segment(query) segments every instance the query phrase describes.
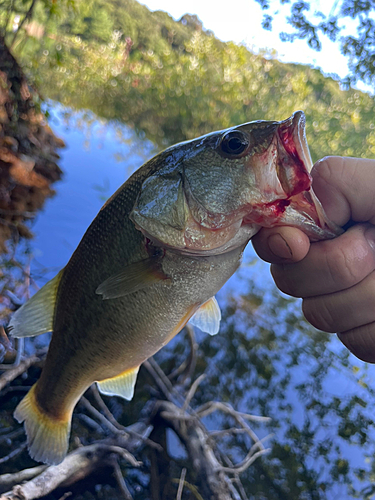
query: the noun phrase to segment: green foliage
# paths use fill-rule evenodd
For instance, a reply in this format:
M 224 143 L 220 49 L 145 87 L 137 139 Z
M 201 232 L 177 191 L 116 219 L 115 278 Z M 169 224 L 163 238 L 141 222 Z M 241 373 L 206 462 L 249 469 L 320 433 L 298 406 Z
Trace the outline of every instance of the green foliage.
M 43 23 L 45 35 L 41 40 L 29 36 L 16 48 L 18 56 L 44 96 L 57 100 L 75 109 L 88 108 L 101 117 L 127 123 L 163 148 L 172 143 L 192 138 L 208 132 L 255 119 L 284 119 L 297 109 L 305 110 L 307 118 L 307 134 L 314 160 L 328 154 L 373 157 L 375 152 L 374 103 L 369 96 L 353 90 L 343 91 L 336 81 L 307 66 L 280 63 L 268 54 L 258 55 L 232 43 L 223 43 L 204 31 L 197 20 L 184 18 L 176 24 L 166 13 L 159 12 L 151 13 L 144 7 L 132 0 L 122 1 L 76 0 L 75 11 L 67 10 L 57 23 L 56 18 L 48 19 L 38 11 L 34 21 Z
M 61 13 L 74 8 L 75 0 L 61 0 L 57 1 L 53 0 L 0 0 L 0 36 L 4 37 L 9 46 L 13 46 L 21 29 L 30 31 L 30 25 L 35 17 L 41 17 L 45 19 L 50 19 L 57 18 L 63 14 Z
M 286 2 L 282 0 L 272 3 L 268 0 L 256 0 L 267 13 L 263 17 L 263 28 L 271 30 L 273 18 L 279 14 L 278 9 L 281 4 L 290 3 L 290 11 L 286 21 L 294 28 L 292 32 L 280 34 L 281 40 L 292 42 L 296 39 L 305 39 L 310 47 L 319 51 L 322 47 L 322 36 L 326 36 L 331 40 L 340 44 L 341 52 L 347 57 L 350 71 L 350 75 L 346 78 L 346 83 L 354 83 L 359 79 L 374 87 L 375 81 L 375 23 L 374 19 L 375 7 L 374 2 L 366 0 L 338 0 L 334 2 L 328 14 L 313 9 L 313 2 L 300 1 Z M 271 16 L 268 12 L 271 6 L 275 9 Z M 353 35 L 348 33 L 348 24 L 353 31 Z

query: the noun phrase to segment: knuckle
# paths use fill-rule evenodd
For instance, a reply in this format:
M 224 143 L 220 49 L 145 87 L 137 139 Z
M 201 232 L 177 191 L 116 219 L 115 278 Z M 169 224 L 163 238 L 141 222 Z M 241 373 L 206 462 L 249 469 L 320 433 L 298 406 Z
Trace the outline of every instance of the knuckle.
M 272 264 L 271 267 L 271 273 L 277 287 L 283 292 L 291 296 L 300 298 L 301 296 L 299 289 L 299 281 L 294 279 L 290 279 L 290 265 L 286 265 L 278 264 L 280 265 Z
M 326 183 L 330 184 L 333 179 L 337 178 L 341 178 L 345 176 L 346 171 L 344 162 L 344 158 L 335 156 L 326 156 L 316 164 L 313 171 L 313 175 L 321 177 Z
M 371 363 L 375 363 L 375 323 L 373 322 L 360 327 L 337 334 L 340 340 L 355 356 L 363 361 Z
M 366 260 L 368 253 L 367 245 L 364 241 L 358 240 L 355 246 L 348 245 L 342 246 L 337 246 L 334 251 L 326 253 L 326 266 L 330 279 L 337 290 L 340 290 L 348 288 L 358 283 L 367 276 L 368 268 Z
M 302 307 L 303 313 L 307 321 L 311 324 L 316 328 L 323 331 L 331 333 L 335 333 L 337 331 L 336 324 L 337 324 L 335 319 L 326 300 L 322 300 L 321 298 L 312 297 L 303 300 Z

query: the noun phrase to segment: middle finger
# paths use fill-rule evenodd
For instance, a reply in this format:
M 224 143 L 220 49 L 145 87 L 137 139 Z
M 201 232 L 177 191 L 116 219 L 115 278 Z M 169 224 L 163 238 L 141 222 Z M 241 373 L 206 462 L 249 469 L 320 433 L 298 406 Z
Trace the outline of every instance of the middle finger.
M 312 325 L 321 330 L 332 333 L 343 332 L 356 328 L 375 321 L 375 272 L 373 272 L 358 284 L 348 289 L 331 294 L 308 298 L 304 299 L 302 308 L 306 318 Z
M 273 264 L 270 269 L 277 285 L 283 292 L 296 297 L 310 297 L 337 292 L 355 285 L 361 281 L 375 269 L 375 227 L 369 224 L 360 224 L 352 227 L 346 232 L 337 238 L 312 244 L 307 255 L 302 261 L 292 264 Z

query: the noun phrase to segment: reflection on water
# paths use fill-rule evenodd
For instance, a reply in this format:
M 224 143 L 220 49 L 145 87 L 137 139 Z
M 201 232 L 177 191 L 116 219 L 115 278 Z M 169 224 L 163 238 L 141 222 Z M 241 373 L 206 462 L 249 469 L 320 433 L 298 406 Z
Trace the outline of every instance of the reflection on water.
M 245 412 L 272 417 L 272 421 L 257 428 L 261 438 L 271 433 L 269 455 L 255 462 L 244 475 L 245 489 L 256 499 L 277 499 L 364 498 L 370 493 L 375 449 L 372 416 L 374 412 L 373 370 L 352 357 L 333 336 L 316 331 L 302 319 L 299 302 L 288 298 L 275 289 L 268 271 L 268 265 L 257 261 L 250 246 L 246 252 L 243 266 L 217 296 L 224 316 L 221 332 L 213 338 L 198 333 L 199 355 L 196 376 L 203 372 L 207 375 L 195 397 L 196 404 L 220 399 Z M 97 120 L 93 115 L 73 114 L 59 105 L 50 103 L 55 132 L 64 139 L 69 148 L 63 153 L 62 167 L 65 173 L 64 178 L 57 186 L 57 196 L 47 202 L 44 212 L 39 215 L 33 229 L 36 236 L 26 255 L 32 254 L 31 266 L 32 274 L 40 285 L 66 263 L 89 224 L 100 208 L 104 199 L 114 192 L 134 169 L 155 153 L 153 143 L 135 137 L 131 129 Z M 156 356 L 167 371 L 178 365 L 184 356 L 183 335 L 179 335 Z M 248 443 L 239 435 L 224 438 L 221 445 L 235 461 L 246 454 Z M 137 397 L 133 403 L 121 403 L 113 397 L 112 409 L 130 423 L 137 410 Z M 208 419 L 207 424 L 212 429 L 218 427 L 219 417 Z M 142 377 L 135 393 L 142 398 Z M 180 452 L 171 440 L 172 451 Z M 35 339 L 38 344 L 44 341 L 42 336 Z
M 51 123 L 57 135 L 66 138 L 67 147 L 64 152 L 61 165 L 64 171 L 64 177 L 58 186 L 58 195 L 47 203 L 44 213 L 40 215 L 34 229 L 36 236 L 33 244 L 38 262 L 42 259 L 45 267 L 63 267 L 80 241 L 85 231 L 107 198 L 147 159 L 157 152 L 152 142 L 139 139 L 130 128 L 95 119 L 93 113 L 72 113 L 56 104 L 51 104 L 49 111 L 53 116 Z

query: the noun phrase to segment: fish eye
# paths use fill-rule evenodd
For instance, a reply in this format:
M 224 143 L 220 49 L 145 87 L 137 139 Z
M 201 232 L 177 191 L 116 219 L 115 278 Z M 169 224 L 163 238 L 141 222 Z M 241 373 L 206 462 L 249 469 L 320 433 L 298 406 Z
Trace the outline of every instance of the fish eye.
M 224 154 L 224 156 L 234 157 L 238 158 L 245 155 L 249 146 L 250 142 L 249 138 L 246 134 L 242 132 L 237 130 L 228 132 L 224 135 L 219 145 L 220 152 Z

